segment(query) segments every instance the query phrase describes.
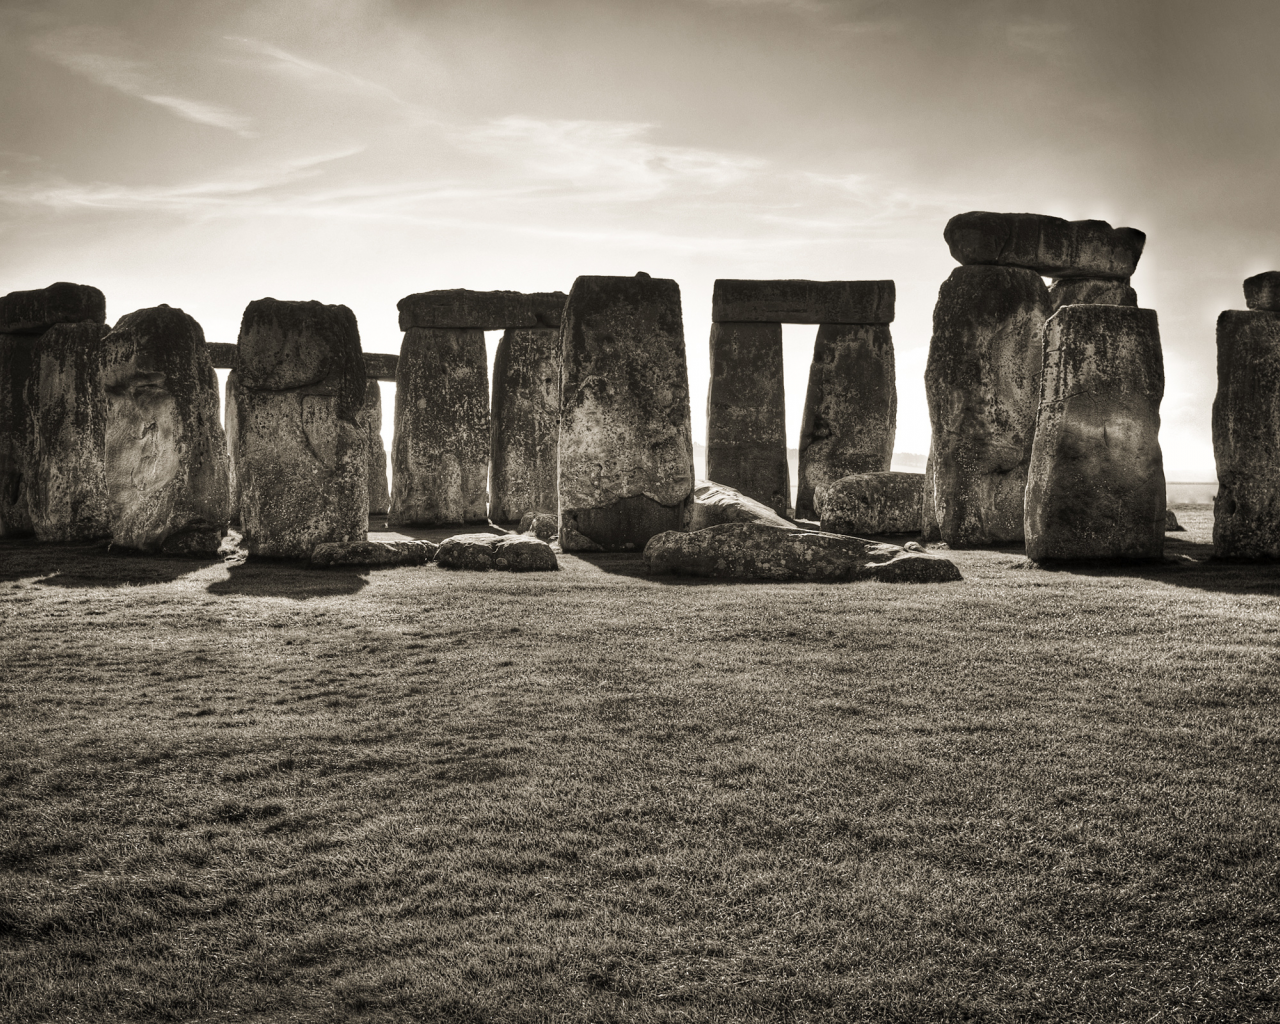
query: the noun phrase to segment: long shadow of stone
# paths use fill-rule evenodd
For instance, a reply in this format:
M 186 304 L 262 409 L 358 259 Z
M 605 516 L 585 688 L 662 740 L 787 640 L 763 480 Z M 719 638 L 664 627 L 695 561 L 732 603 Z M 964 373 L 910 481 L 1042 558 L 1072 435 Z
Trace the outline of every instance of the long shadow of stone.
M 0 541 L 0 582 L 35 577 L 40 585 L 69 588 L 139 586 L 169 583 L 219 562 L 221 558 L 178 558 L 109 551 L 106 541 L 83 543 L 40 543 L 30 539 Z
M 1246 595 L 1280 596 L 1280 562 L 1266 563 L 1219 561 L 1211 558 L 1211 546 L 1187 543 L 1185 547 L 1202 549 L 1205 553 L 1199 558 L 1186 554 L 1167 544 L 1165 559 L 1156 562 L 1115 563 L 1067 562 L 1042 564 L 1037 568 L 1048 572 L 1099 578 L 1138 579 L 1213 592 Z
M 295 561 L 254 558 L 228 565 L 228 578 L 211 583 L 206 589 L 209 594 L 281 597 L 299 600 L 355 594 L 368 585 L 368 568 L 357 567 L 317 570 Z

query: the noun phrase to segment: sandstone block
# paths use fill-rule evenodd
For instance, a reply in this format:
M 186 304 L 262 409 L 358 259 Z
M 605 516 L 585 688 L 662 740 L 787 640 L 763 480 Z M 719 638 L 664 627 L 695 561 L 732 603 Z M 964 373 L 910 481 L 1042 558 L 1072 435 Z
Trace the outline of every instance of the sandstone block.
M 32 418 L 32 436 L 28 502 L 34 534 L 40 541 L 81 541 L 110 537 L 109 496 L 105 468 L 106 402 L 101 380 L 101 340 L 108 330 L 98 322 L 55 325 L 39 338 L 33 356 L 33 368 L 27 392 Z
M 1280 312 L 1280 271 L 1268 271 L 1246 279 L 1243 286 L 1248 310 Z
M 219 421 L 218 384 L 200 325 L 183 311 L 166 305 L 140 310 L 121 318 L 101 342 L 102 383 L 106 396 L 105 461 L 113 545 L 149 552 L 174 551 L 212 556 L 216 553 L 229 519 L 228 463 L 224 432 Z
M 216 369 L 235 369 L 235 361 L 238 354 L 238 345 L 231 343 L 215 343 L 206 341 L 206 346 L 212 366 Z
M 717 323 L 871 324 L 888 324 L 894 320 L 896 288 L 892 280 L 869 281 L 745 280 L 721 279 L 714 283 L 712 320 Z
M 307 558 L 319 543 L 366 540 L 368 516 L 368 433 L 361 414 L 367 389 L 356 319 L 348 307 L 264 299 L 250 303 L 242 320 L 237 368 L 228 376 L 228 437 L 241 530 L 249 552 L 258 556 Z
M 1046 324 L 1042 389 L 1025 502 L 1026 551 L 1031 560 L 1161 558 L 1165 531 L 1165 483 L 1158 434 L 1164 375 L 1156 312 L 1152 310 L 1106 305 L 1073 305 L 1059 310 Z
M 559 329 L 538 327 L 507 329 L 498 345 L 493 366 L 489 496 L 489 518 L 496 523 L 517 522 L 525 513 L 555 510 L 557 501 L 556 467 L 560 392 L 559 369 Z
M 796 518 L 817 519 L 813 503 L 814 491 L 821 486 L 855 473 L 888 471 L 891 462 L 896 428 L 897 398 L 893 343 L 888 325 L 822 325 L 818 329 L 808 383 L 799 441 L 799 483 L 796 500 Z
M 777 514 L 773 508 L 734 489 L 714 482 L 705 482 L 695 487 L 691 504 L 687 529 L 691 532 L 731 522 L 753 522 L 789 530 L 796 528 L 795 524 Z
M 375 353 L 364 353 L 363 357 L 367 378 L 385 381 L 394 382 L 396 378 L 398 359 L 397 355 Z
M 1036 214 L 1005 214 L 985 212 L 969 212 L 952 217 L 944 229 L 944 237 L 954 258 L 963 265 L 996 265 L 1027 268 L 1041 275 L 1055 278 L 1084 277 L 1128 279 L 1133 273 L 1145 245 L 1145 233 L 1133 228 L 1112 228 L 1107 222 L 1095 220 L 1072 221 Z
M 933 331 L 924 379 L 932 424 L 933 512 L 940 539 L 953 547 L 1011 544 L 1024 540 L 1023 501 L 1035 427 L 1042 357 L 1041 336 L 1049 305 L 1048 291 L 1035 271 L 1011 267 L 975 266 L 957 268 L 941 286 L 933 318 Z M 931 517 L 925 515 L 926 537 Z
M 1166 509 L 1165 520 L 1165 532 L 1186 532 L 1177 519 L 1175 513 L 1170 509 Z
M 924 496 L 924 473 L 879 472 L 851 475 L 825 485 L 816 491 L 815 508 L 821 518 L 821 531 L 856 536 L 897 533 L 918 532 L 922 530 L 922 508 Z
M 34 533 L 27 499 L 31 472 L 32 442 L 31 412 L 28 405 L 27 389 L 34 370 L 35 336 L 0 334 L 0 537 L 26 536 Z
M 436 555 L 436 562 L 443 567 L 453 569 L 523 571 L 551 571 L 559 569 L 556 556 L 549 544 L 535 537 L 518 535 L 471 534 L 449 537 L 441 543 Z
M 554 513 L 527 512 L 521 517 L 518 529 L 521 534 L 531 534 L 544 541 L 550 541 L 556 538 L 558 533 L 558 516 Z
M 1134 307 L 1138 305 L 1136 293 L 1126 279 L 1083 277 L 1057 279 L 1049 291 L 1051 310 L 1055 311 L 1065 305 L 1082 304 L 1108 304 Z
M 398 365 L 392 460 L 393 467 L 390 524 L 432 526 L 488 522 L 487 487 L 490 434 L 488 371 L 484 334 L 480 329 L 412 328 L 406 332 Z
M 670 532 L 654 536 L 645 548 L 644 557 L 649 572 L 708 577 L 753 578 L 779 581 L 844 582 L 873 579 L 888 582 L 951 582 L 963 578 L 952 562 L 926 553 L 908 552 L 894 545 L 875 543 L 857 538 L 794 529 L 786 530 L 758 523 L 729 523 L 690 533 Z
M 559 327 L 562 309 L 567 297 L 563 292 L 525 293 L 510 291 L 475 291 L 467 289 L 446 289 L 413 294 L 401 299 L 398 304 L 400 330 L 407 331 L 414 328 L 499 330 L 517 327 Z
M 921 539 L 928 543 L 941 542 L 941 533 L 937 515 L 937 491 L 932 444 L 927 459 L 923 487 L 921 517 Z
M 425 565 L 435 557 L 437 545 L 428 541 L 420 540 L 403 542 L 375 541 L 366 540 L 346 543 L 328 542 L 319 544 L 313 549 L 310 560 L 312 567 L 331 568 L 351 566 L 384 567 Z
M 688 383 L 679 289 L 675 281 L 645 277 L 578 277 L 567 300 L 561 332 L 562 390 L 558 482 L 562 550 L 579 550 L 575 534 L 606 550 L 640 550 L 653 534 L 682 527 L 693 484 L 693 460 Z
M 368 449 L 368 475 L 369 515 L 386 515 L 390 506 L 386 451 L 382 436 L 382 415 L 381 392 L 378 378 L 369 378 L 366 382 L 365 399 L 361 414 L 367 431 Z
M 1224 311 L 1217 320 L 1218 386 L 1212 414 L 1213 439 L 1219 486 L 1215 501 L 1214 552 L 1219 558 L 1280 559 L 1280 311 Z
M 0 334 L 40 335 L 56 324 L 68 324 L 91 322 L 100 325 L 105 323 L 105 297 L 101 291 L 91 286 L 59 282 L 43 289 L 11 292 L 0 298 Z
M 790 483 L 786 447 L 782 330 L 780 323 L 713 323 L 710 338 L 711 372 L 707 404 L 706 476 L 778 511 L 785 512 L 790 500 Z

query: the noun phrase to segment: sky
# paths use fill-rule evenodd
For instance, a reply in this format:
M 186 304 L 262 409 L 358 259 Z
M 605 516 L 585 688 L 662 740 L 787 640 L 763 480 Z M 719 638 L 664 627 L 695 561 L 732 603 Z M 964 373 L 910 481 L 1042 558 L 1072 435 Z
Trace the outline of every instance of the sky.
M 194 315 L 210 341 L 234 342 L 244 305 L 262 296 L 344 303 L 356 312 L 366 352 L 399 352 L 396 301 L 407 293 L 442 288 L 568 290 L 577 275 L 649 273 L 681 284 L 695 439 L 704 440 L 711 294 L 715 278 L 893 279 L 897 286 L 898 452 L 927 452 L 930 433 L 922 380 L 937 289 L 954 266 L 941 233 L 951 215 L 974 209 L 1102 219 L 1147 231 L 1147 248 L 1133 280 L 1141 304 L 1159 311 L 1167 381 L 1160 436 L 1169 480 L 1213 480 L 1210 412 L 1216 384 L 1214 322 L 1221 309 L 1243 308 L 1242 279 L 1280 265 L 1280 5 L 1270 0 L 568 0 L 204 0 L 0 0 L 0 293 L 69 279 L 103 289 L 110 319 L 163 302 Z M 796 441 L 815 327 L 784 329 L 789 443 Z

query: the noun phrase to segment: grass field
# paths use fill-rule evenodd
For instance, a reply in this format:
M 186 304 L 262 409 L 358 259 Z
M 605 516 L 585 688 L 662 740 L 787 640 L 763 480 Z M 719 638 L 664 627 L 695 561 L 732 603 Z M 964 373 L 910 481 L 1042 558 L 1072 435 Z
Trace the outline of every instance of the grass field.
M 312 571 L 292 564 L 121 558 L 87 547 L 0 542 L 0 1020 L 561 1021 L 1263 1021 L 1280 1016 L 1280 567 L 1206 564 L 1210 512 L 1179 506 L 1190 534 L 1170 536 L 1166 564 L 1123 570 L 1035 570 L 1015 551 L 952 553 L 966 581 L 944 585 L 730 583 L 647 578 L 638 556 L 565 557 L 555 575 L 462 574 L 430 566 L 365 573 Z

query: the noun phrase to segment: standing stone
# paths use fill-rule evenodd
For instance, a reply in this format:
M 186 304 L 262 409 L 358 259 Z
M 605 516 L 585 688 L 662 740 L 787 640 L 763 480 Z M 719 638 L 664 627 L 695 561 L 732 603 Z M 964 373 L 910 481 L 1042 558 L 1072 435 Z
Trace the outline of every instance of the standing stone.
M 934 466 L 934 457 L 932 443 L 927 458 L 922 491 L 921 525 L 921 539 L 927 543 L 941 542 L 941 534 L 937 516 L 937 500 L 936 477 Z
M 240 496 L 237 471 L 238 461 L 238 442 L 239 438 L 237 405 L 238 383 L 234 368 L 227 378 L 224 392 L 223 409 L 224 432 L 228 457 L 229 524 L 238 530 L 242 528 L 240 513 Z
M 790 498 L 790 482 L 786 448 L 782 332 L 780 323 L 737 323 L 712 323 L 710 342 L 711 372 L 707 403 L 706 475 L 708 480 L 736 490 L 785 516 Z
M 390 525 L 437 526 L 487 522 L 487 482 L 490 434 L 489 400 L 485 340 L 482 330 L 454 328 L 411 328 L 405 332 L 397 373 Z
M 561 544 L 563 550 L 641 550 L 654 534 L 682 528 L 694 481 L 688 379 L 678 283 L 641 274 L 634 277 L 578 277 L 570 293 L 561 330 L 562 402 L 558 476 Z
M 110 537 L 109 498 L 105 468 L 106 400 L 101 381 L 101 342 L 108 329 L 95 321 L 55 325 L 40 337 L 34 352 L 34 366 L 27 393 L 32 416 L 32 440 L 28 499 L 33 529 L 39 541 L 81 541 Z
M 1091 220 L 1069 222 L 1060 218 L 1036 214 L 1007 214 L 984 212 L 969 212 L 952 217 L 944 229 L 944 237 L 954 258 L 963 265 L 995 265 L 1026 268 L 1052 278 L 1078 277 L 1127 279 L 1133 274 L 1145 244 L 1145 233 L 1129 227 L 1113 228 L 1105 221 Z
M 556 460 L 560 391 L 559 368 L 559 328 L 544 327 L 507 329 L 497 347 L 493 370 L 489 518 L 496 523 L 518 522 L 528 513 L 554 513 L 557 507 Z
M 799 483 L 796 501 L 796 518 L 817 519 L 813 503 L 815 488 L 853 474 L 888 471 L 891 462 L 896 428 L 897 399 L 893 344 L 888 324 L 837 325 L 825 323 L 818 328 L 799 438 Z
M 386 452 L 381 432 L 382 419 L 381 391 L 378 379 L 369 378 L 366 382 L 365 398 L 361 414 L 367 430 L 369 515 L 382 515 L 388 512 L 390 505 Z
M 1056 312 L 1045 327 L 1043 382 L 1025 502 L 1026 552 L 1031 561 L 1082 559 L 1141 559 L 1162 557 L 1165 531 L 1165 482 L 1158 433 L 1164 374 L 1156 313 L 1152 310 L 1108 305 L 1071 305 Z
M 40 335 L 54 325 L 90 322 L 100 325 L 105 323 L 105 296 L 95 287 L 64 282 L 59 282 L 42 289 L 12 292 L 0 298 L 0 334 Z
M 957 267 L 941 287 L 935 309 L 925 382 L 932 426 L 932 485 L 934 512 L 940 539 L 953 547 L 1014 544 L 1024 540 L 1023 505 L 1035 423 L 1042 355 L 1041 336 L 1050 300 L 1041 276 L 1032 270 L 995 266 Z M 929 537 L 930 518 L 926 513 L 924 528 Z M 1120 307 L 1081 307 L 1107 310 Z
M 1280 271 L 1268 271 L 1246 279 L 1243 284 L 1247 309 L 1274 312 L 1280 312 Z
M 33 372 L 37 338 L 25 335 L 0 334 L 0 537 L 27 536 L 33 532 L 28 500 L 31 453 L 31 418 L 27 402 L 26 391 Z
M 1218 388 L 1211 417 L 1219 486 L 1215 501 L 1214 552 L 1219 558 L 1280 559 L 1280 311 L 1224 311 L 1217 320 Z
M 1065 305 L 1080 304 L 1108 304 L 1134 307 L 1138 305 L 1136 293 L 1126 279 L 1115 279 L 1086 277 L 1082 278 L 1064 278 L 1056 280 L 1049 291 L 1051 310 L 1055 311 Z
M 136 311 L 122 318 L 102 341 L 102 383 L 106 397 L 106 471 L 113 545 L 144 551 L 214 556 L 227 525 L 229 504 L 225 437 L 220 423 L 217 379 L 200 325 L 183 311 L 164 306 Z
M 278 557 L 307 558 L 318 543 L 367 540 L 368 505 L 367 432 L 361 419 L 366 383 L 356 318 L 347 306 L 267 298 L 250 302 L 242 318 L 237 366 L 230 374 L 228 396 L 229 437 L 235 463 L 235 488 L 244 540 L 251 554 Z

